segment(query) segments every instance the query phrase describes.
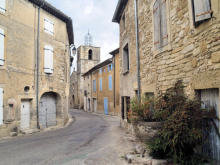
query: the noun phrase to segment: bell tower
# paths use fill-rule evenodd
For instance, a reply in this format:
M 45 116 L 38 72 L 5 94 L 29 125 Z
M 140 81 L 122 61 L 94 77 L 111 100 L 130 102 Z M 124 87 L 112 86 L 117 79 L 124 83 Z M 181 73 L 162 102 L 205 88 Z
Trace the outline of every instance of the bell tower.
M 89 31 L 88 32 L 85 36 L 85 38 L 84 45 L 79 46 L 77 49 L 77 67 L 78 85 L 78 94 L 80 103 L 80 107 L 82 107 L 84 104 L 84 80 L 82 76 L 85 73 L 100 62 L 100 47 L 97 47 L 93 45 L 93 38 Z

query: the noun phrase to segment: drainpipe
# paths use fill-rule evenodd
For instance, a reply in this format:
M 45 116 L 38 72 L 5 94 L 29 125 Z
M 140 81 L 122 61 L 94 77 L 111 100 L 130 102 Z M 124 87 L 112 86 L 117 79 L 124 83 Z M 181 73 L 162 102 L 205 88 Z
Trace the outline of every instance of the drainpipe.
M 37 71 L 36 76 L 36 105 L 37 121 L 37 128 L 40 129 L 39 122 L 39 71 L 40 55 L 40 13 L 41 7 L 45 6 L 44 5 L 44 1 L 41 5 L 41 6 L 38 7 L 38 18 L 37 33 L 37 49 L 36 64 L 36 73 Z
M 114 110 L 116 106 L 116 100 L 114 99 L 116 99 L 115 95 L 116 93 L 116 89 L 115 84 L 116 86 L 116 79 L 115 81 L 116 76 L 115 69 L 116 65 L 115 64 L 115 56 L 113 56 L 113 61 L 114 75 L 114 89 L 113 93 L 114 103 Z
M 137 70 L 137 76 L 138 92 L 138 100 L 140 103 L 141 99 L 141 88 L 140 73 L 140 61 L 139 46 L 139 33 L 138 18 L 138 8 L 137 4 L 138 0 L 134 0 L 135 14 L 135 24 L 136 40 L 136 54 Z

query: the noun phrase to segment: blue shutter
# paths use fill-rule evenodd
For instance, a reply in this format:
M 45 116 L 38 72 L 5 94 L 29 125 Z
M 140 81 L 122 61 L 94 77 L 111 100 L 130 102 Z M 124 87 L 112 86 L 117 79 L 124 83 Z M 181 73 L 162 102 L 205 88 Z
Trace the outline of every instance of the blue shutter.
M 96 92 L 96 80 L 93 80 L 93 92 Z
M 109 90 L 112 90 L 112 76 L 109 76 Z
M 102 78 L 100 78 L 99 88 L 101 92 L 102 90 Z

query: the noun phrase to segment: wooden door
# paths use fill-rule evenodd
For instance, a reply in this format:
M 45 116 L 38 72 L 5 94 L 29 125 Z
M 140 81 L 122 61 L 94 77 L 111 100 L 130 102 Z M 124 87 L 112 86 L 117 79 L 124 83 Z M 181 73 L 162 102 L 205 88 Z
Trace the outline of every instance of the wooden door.
M 104 112 L 107 116 L 108 114 L 108 98 L 104 98 Z
M 218 134 L 219 136 L 219 121 L 217 120 L 214 121 L 215 126 L 213 125 L 209 132 L 204 132 L 204 136 L 207 136 L 208 134 L 208 138 L 206 142 L 204 142 L 203 149 L 203 153 L 208 156 L 219 161 L 220 161 L 220 140 Z M 202 108 L 205 109 L 212 109 L 214 108 L 216 112 L 216 114 L 219 118 L 219 90 L 217 89 L 204 89 L 206 90 L 201 90 L 201 94 Z
M 21 104 L 21 119 L 20 124 L 21 130 L 25 130 L 30 128 L 30 101 L 26 100 L 28 101 L 22 101 Z

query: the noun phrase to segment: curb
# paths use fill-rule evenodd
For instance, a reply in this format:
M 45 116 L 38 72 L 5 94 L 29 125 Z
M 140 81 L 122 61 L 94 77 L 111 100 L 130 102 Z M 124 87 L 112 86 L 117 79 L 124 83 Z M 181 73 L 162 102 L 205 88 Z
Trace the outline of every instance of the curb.
M 69 118 L 67 123 L 62 127 L 56 127 L 58 126 L 54 127 L 48 128 L 41 130 L 37 129 L 33 129 L 32 132 L 24 133 L 20 133 L 16 136 L 12 137 L 13 136 L 8 136 L 0 138 L 0 141 L 9 140 L 15 139 L 19 137 L 26 137 L 40 133 L 44 133 L 52 131 L 54 131 L 66 128 L 73 124 L 73 122 L 74 124 L 76 120 L 75 116 L 70 116 L 72 115 L 68 114 L 68 118 Z

